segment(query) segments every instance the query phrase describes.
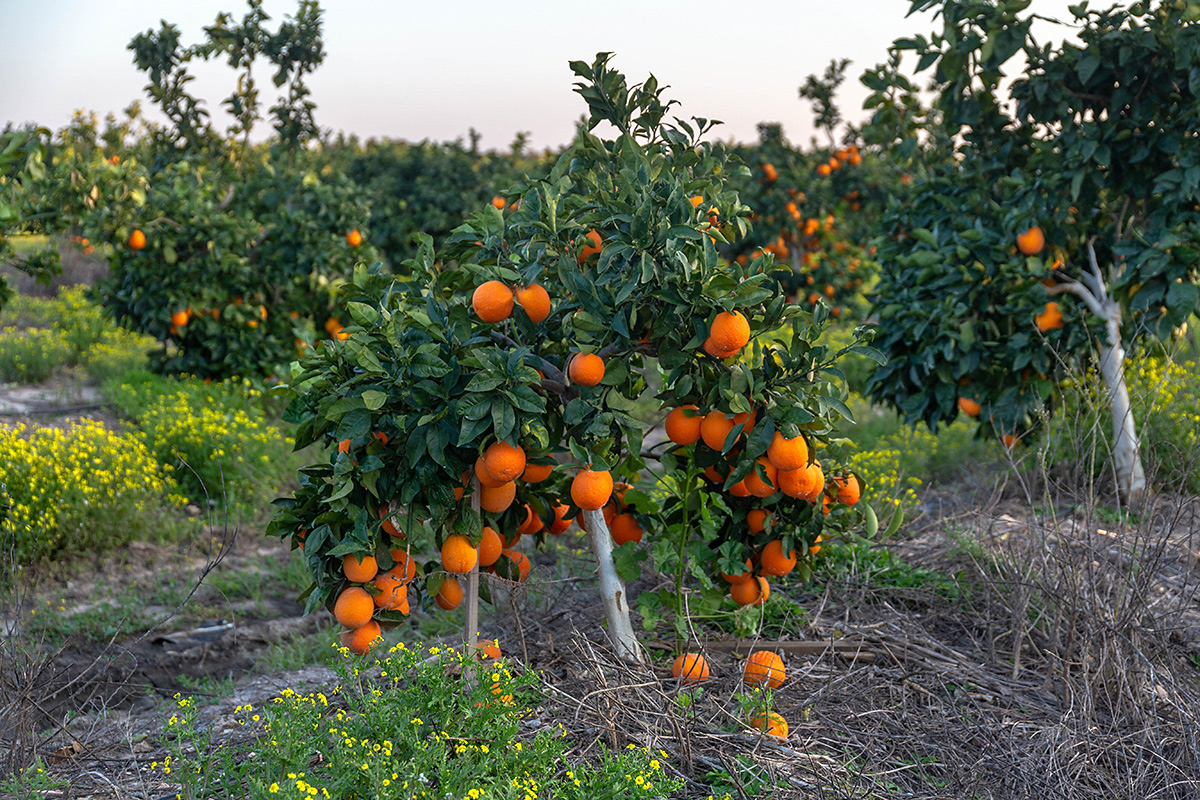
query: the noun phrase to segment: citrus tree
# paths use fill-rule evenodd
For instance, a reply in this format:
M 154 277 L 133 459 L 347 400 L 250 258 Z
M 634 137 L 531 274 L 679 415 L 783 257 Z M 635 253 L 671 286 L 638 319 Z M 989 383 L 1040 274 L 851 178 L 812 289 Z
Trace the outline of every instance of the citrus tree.
M 984 3 L 967 0 L 916 0 L 911 10 L 932 10 L 944 20 L 943 32 L 896 41 L 895 52 L 914 55 L 918 72 L 932 68 L 936 89 L 931 108 L 921 111 L 915 85 L 903 75 L 898 58 L 864 77 L 877 110 L 873 135 L 921 165 L 910 197 L 892 204 L 884 220 L 878 253 L 884 269 L 874 301 L 888 362 L 873 375 L 871 395 L 932 426 L 962 413 L 976 418 L 1011 446 L 1054 406 L 1060 377 L 1075 363 L 1093 364 L 1104 379 L 1112 417 L 1112 463 L 1122 497 L 1136 501 L 1146 485 L 1123 369 L 1126 343 L 1165 337 L 1198 308 L 1197 200 L 1200 189 L 1200 148 L 1194 136 L 1200 117 L 1200 75 L 1193 64 L 1200 41 L 1200 4 L 1190 2 L 1131 3 L 1094 11 L 1085 3 L 1071 7 L 1073 41 L 1040 44 L 1033 35 L 1029 0 Z M 1027 61 L 1026 73 L 1003 92 L 1004 70 L 1015 58 Z
M 14 234 L 45 231 L 46 220 L 31 199 L 30 186 L 42 179 L 45 173 L 45 142 L 50 132 L 43 129 L 7 131 L 0 136 L 0 263 L 7 264 L 40 280 L 47 280 L 61 269 L 57 250 L 47 247 L 20 254 L 14 248 L 11 238 Z M 13 291 L 6 276 L 0 275 L 0 309 L 11 299 Z
M 815 124 L 825 137 L 825 143 L 812 142 L 807 150 L 789 143 L 776 122 L 758 125 L 760 139 L 756 146 L 739 148 L 737 155 L 755 169 L 737 184 L 744 201 L 755 210 L 753 230 L 729 247 L 729 257 L 745 260 L 767 251 L 781 264 L 792 268 L 780 275 L 785 288 L 798 304 L 810 307 L 824 301 L 836 318 L 851 309 L 859 319 L 865 310 L 864 285 L 869 286 L 876 269 L 867 244 L 877 213 L 899 186 L 899 174 L 891 162 L 877 158 L 861 148 L 858 130 L 845 125 L 834 99 L 849 61 L 833 61 L 823 76 L 809 75 L 799 94 L 813 105 Z
M 670 107 L 653 77 L 631 87 L 602 52 L 593 63 L 571 62 L 590 115 L 586 127 L 543 179 L 529 182 L 503 210 L 492 203 L 453 233 L 438 253 L 427 236 L 400 276 L 361 266 L 344 292 L 352 320 L 346 341 L 325 343 L 295 367 L 288 418 L 297 423 L 296 446 L 325 443 L 329 457 L 301 471 L 301 488 L 285 499 L 268 530 L 303 547 L 312 579 L 307 608 L 328 607 L 346 629 L 345 642 L 361 652 L 385 625 L 400 623 L 415 601 L 452 609 L 466 598 L 481 566 L 511 580 L 523 580 L 531 565 L 516 544 L 522 536 L 561 536 L 575 520 L 586 530 L 596 561 L 610 638 L 621 658 L 640 659 L 624 584 L 649 557 L 656 570 L 675 576 L 675 590 L 658 598 L 684 615 L 690 600 L 710 604 L 729 594 L 742 606 L 764 603 L 769 579 L 810 563 L 818 537 L 845 523 L 874 524 L 857 479 L 815 459 L 845 409 L 837 383 L 836 355 L 815 344 L 828 312 L 809 314 L 787 303 L 765 256 L 743 265 L 721 260 L 716 248 L 747 229 L 749 212 L 728 183 L 739 167 L 722 145 L 704 139 L 715 123 L 702 119 L 663 121 Z M 668 411 L 665 438 L 639 412 L 648 403 Z M 591 133 L 603 121 L 616 132 L 610 140 Z M 786 346 L 762 335 L 787 329 Z M 699 595 L 688 594 L 684 580 L 701 584 Z M 475 638 L 475 621 L 468 615 L 467 641 Z M 710 218 L 709 205 L 722 209 L 718 225 Z
M 151 361 L 159 371 L 217 378 L 233 375 L 264 376 L 280 369 L 318 338 L 339 335 L 346 322 L 333 313 L 335 291 L 357 262 L 377 257 L 368 237 L 369 206 L 349 179 L 325 168 L 307 146 L 319 135 L 304 79 L 323 61 L 320 7 L 314 2 L 302 2 L 297 13 L 272 30 L 259 0 L 253 0 L 240 23 L 221 13 L 198 45 L 182 46 L 178 29 L 170 23 L 138 35 L 130 45 L 136 65 L 149 75 L 148 92 L 169 122 L 148 127 L 149 146 L 133 148 L 142 157 L 76 159 L 62 166 L 88 176 L 86 182 L 61 180 L 64 207 L 78 208 L 78 228 L 88 240 L 107 243 L 111 276 L 96 287 L 103 305 L 126 326 L 158 338 L 164 344 Z M 214 129 L 203 101 L 188 92 L 193 61 L 222 58 L 237 72 L 236 89 L 224 102 L 234 121 L 224 133 Z M 283 93 L 268 110 L 275 136 L 267 144 L 250 144 L 250 133 L 264 115 L 254 71 L 264 59 L 274 70 L 271 81 Z

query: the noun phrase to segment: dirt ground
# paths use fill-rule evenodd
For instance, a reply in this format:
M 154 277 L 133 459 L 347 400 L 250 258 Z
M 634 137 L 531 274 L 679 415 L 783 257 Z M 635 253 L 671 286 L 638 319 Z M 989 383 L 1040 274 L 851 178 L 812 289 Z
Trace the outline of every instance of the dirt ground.
M 868 559 L 806 586 L 780 590 L 807 609 L 808 618 L 785 643 L 757 643 L 784 651 L 790 677 L 775 697 L 792 730 L 786 742 L 768 742 L 746 730 L 735 714 L 742 665 L 728 638 L 709 631 L 703 643 L 714 672 L 701 701 L 685 713 L 671 700 L 676 688 L 669 677 L 670 641 L 646 640 L 653 667 L 633 668 L 614 662 L 599 630 L 602 613 L 579 541 L 536 559 L 533 575 L 504 604 L 482 612 L 484 635 L 499 637 L 505 652 L 544 677 L 548 697 L 545 712 L 565 726 L 579 755 L 629 743 L 667 750 L 691 797 L 708 797 L 713 773 L 766 775 L 776 786 L 760 796 L 794 798 L 1197 798 L 1200 790 L 1200 500 L 1162 496 L 1140 514 L 1112 520 L 1105 511 L 1065 499 L 1036 515 L 1013 488 L 993 484 L 931 488 L 922 499 L 927 512 L 890 545 L 904 568 L 874 573 Z M 335 676 L 322 664 L 266 674 L 255 665 L 273 646 L 310 637 L 334 639 L 323 613 L 305 618 L 295 598 L 299 587 L 270 580 L 286 570 L 288 551 L 247 529 L 235 535 L 216 527 L 185 556 L 166 546 L 140 545 L 93 571 L 64 579 L 51 600 L 79 615 L 107 591 L 118 598 L 127 586 L 147 597 L 138 614 L 161 623 L 149 631 L 42 651 L 48 658 L 25 690 L 44 735 L 37 748 L 71 785 L 55 798 L 147 798 L 174 797 L 147 766 L 164 755 L 158 741 L 171 694 L 206 680 L 224 682 L 219 689 L 202 690 L 204 718 L 222 738 L 237 739 L 232 709 L 245 703 L 262 704 L 283 688 L 329 688 Z M 629 587 L 632 594 L 658 585 L 659 578 L 647 575 Z M 436 621 L 417 615 L 412 628 L 437 631 Z M 176 588 L 151 598 L 149 589 L 172 581 Z M 258 593 L 235 590 L 245 584 L 265 587 Z

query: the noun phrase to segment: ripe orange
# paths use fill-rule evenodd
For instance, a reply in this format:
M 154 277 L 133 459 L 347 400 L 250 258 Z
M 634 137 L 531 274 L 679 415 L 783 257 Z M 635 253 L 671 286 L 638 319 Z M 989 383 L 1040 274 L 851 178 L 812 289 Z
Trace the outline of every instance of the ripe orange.
M 760 650 L 751 654 L 744 667 L 743 678 L 744 683 L 751 686 L 767 686 L 772 689 L 777 689 L 785 682 L 786 678 L 785 666 L 780 656 L 772 651 Z
M 772 183 L 776 181 L 778 177 L 777 169 L 771 163 L 767 163 L 763 167 L 764 176 L 768 183 Z
M 769 596 L 769 583 L 764 577 L 757 577 L 752 580 L 748 580 L 738 583 L 731 584 L 730 589 L 731 598 L 740 606 L 762 606 Z
M 343 557 L 343 571 L 347 580 L 356 583 L 364 583 L 373 579 L 378 572 L 378 565 L 376 559 L 372 556 L 365 556 L 360 560 L 356 555 L 348 554 Z
M 565 516 L 570 510 L 568 506 L 559 504 L 554 507 L 555 518 L 549 529 L 550 535 L 559 535 L 566 531 L 571 525 L 571 520 Z
M 482 487 L 491 488 L 496 488 L 510 482 L 505 480 L 501 480 L 493 476 L 491 472 L 487 469 L 486 462 L 483 456 L 478 456 L 474 466 L 474 472 Z
M 761 568 L 764 573 L 780 577 L 787 575 L 795 568 L 797 561 L 797 554 L 793 548 L 787 556 L 783 554 L 781 540 L 776 539 L 769 542 L 764 548 L 761 555 Z
M 597 510 L 602 508 L 610 499 L 613 489 L 613 480 L 610 473 L 606 470 L 595 470 L 585 469 L 578 472 L 572 481 L 570 492 L 573 502 L 580 508 L 586 510 Z
M 788 735 L 788 725 L 785 719 L 777 713 L 772 711 L 766 715 L 760 714 L 755 717 L 751 722 L 752 727 L 758 730 L 763 731 L 768 735 L 777 738 L 786 739 Z
M 181 328 L 187 324 L 189 320 L 189 315 L 187 311 L 183 310 L 178 310 L 171 314 L 171 321 L 174 326 L 178 328 Z
M 972 417 L 978 417 L 981 411 L 981 404 L 975 400 L 965 397 L 960 396 L 958 399 L 958 408 L 965 414 Z
M 698 653 L 685 653 L 680 655 L 674 660 L 672 668 L 672 675 L 684 685 L 696 685 L 710 677 L 709 667 L 704 656 Z
M 362 655 L 368 652 L 377 642 L 381 637 L 381 629 L 379 624 L 373 620 L 369 620 L 367 623 L 351 631 L 342 632 L 339 636 L 340 643 L 356 655 Z
M 1045 236 L 1039 225 L 1034 226 L 1016 236 L 1016 242 L 1018 250 L 1023 254 L 1029 256 L 1037 255 L 1044 249 L 1045 243 Z
M 603 380 L 605 373 L 605 362 L 599 355 L 592 353 L 579 353 L 571 359 L 568 369 L 569 378 L 573 384 L 588 387 L 595 386 Z
M 861 488 L 858 479 L 853 475 L 842 477 L 837 477 L 833 478 L 833 482 L 836 487 L 836 497 L 837 501 L 843 504 L 853 506 L 859 501 L 861 493 Z
M 588 241 L 579 252 L 578 259 L 580 264 L 585 263 L 591 256 L 599 254 L 603 248 L 602 240 L 600 234 L 593 229 L 589 231 L 586 237 Z
M 398 549 L 391 549 L 389 552 L 396 565 L 389 572 L 394 573 L 400 577 L 405 584 L 409 583 L 416 576 L 417 562 L 409 554 L 406 550 Z
M 1039 314 L 1035 315 L 1035 322 L 1039 331 L 1044 333 L 1051 330 L 1064 328 L 1063 318 L 1058 303 L 1050 300 L 1046 305 L 1043 311 Z
M 751 332 L 749 322 L 743 314 L 735 310 L 731 312 L 724 311 L 717 314 L 710 327 L 709 337 L 704 343 L 704 351 L 718 358 L 727 358 L 736 355 L 749 341 Z
M 485 450 L 483 457 L 486 470 L 494 480 L 504 482 L 515 480 L 526 469 L 526 456 L 521 446 L 514 446 L 502 441 L 496 441 Z
M 465 535 L 455 534 L 446 538 L 442 545 L 440 553 L 443 566 L 448 572 L 462 574 L 470 572 L 478 562 L 478 552 L 471 544 L 469 539 Z
M 734 420 L 718 410 L 713 410 L 703 417 L 700 427 L 701 437 L 707 446 L 716 451 L 722 452 L 726 438 L 735 426 Z
M 512 503 L 516 495 L 516 482 L 509 482 L 497 487 L 480 487 L 480 504 L 482 509 L 490 513 L 497 514 L 506 510 Z
M 443 581 L 435 597 L 435 603 L 441 608 L 445 610 L 452 610 L 456 608 L 461 604 L 463 597 L 463 589 L 456 579 L 452 577 L 446 577 Z
M 703 202 L 703 195 L 696 195 L 691 197 L 690 196 L 690 201 L 694 208 L 699 207 Z
M 668 438 L 674 443 L 681 446 L 691 445 L 701 438 L 701 426 L 703 418 L 698 413 L 697 406 L 689 405 L 674 409 L 666 416 L 665 427 Z
M 135 251 L 139 251 L 145 247 L 146 243 L 146 238 L 143 232 L 139 229 L 135 229 L 130 235 L 128 240 L 128 244 L 131 249 Z
M 528 558 L 523 552 L 513 549 L 506 549 L 501 553 L 508 558 L 518 569 L 518 582 L 524 581 L 531 570 L 531 563 Z
M 755 534 L 763 532 L 766 520 L 770 514 L 762 509 L 753 509 L 747 513 L 746 520 L 750 531 Z
M 482 537 L 478 551 L 478 559 L 481 567 L 490 567 L 498 560 L 503 549 L 503 542 L 494 529 L 489 526 L 484 526 L 482 530 Z
M 830 175 L 832 171 L 832 167 L 828 163 L 824 163 L 817 166 L 816 171 L 820 176 L 825 177 Z
M 339 624 L 352 629 L 358 628 L 368 623 L 372 618 L 375 608 L 374 602 L 370 594 L 360 587 L 348 587 L 341 592 L 335 602 L 334 609 L 334 615 Z
M 346 234 L 346 239 L 349 245 L 353 247 L 357 247 L 361 245 L 362 241 L 362 237 L 360 233 L 357 229 L 355 229 Z
M 757 497 L 764 498 L 769 497 L 777 491 L 778 485 L 778 470 L 772 462 L 766 457 L 760 457 L 757 462 L 763 469 L 766 474 L 766 481 L 760 478 L 757 470 L 753 470 L 744 478 L 745 485 L 749 492 Z
M 380 594 L 374 596 L 373 600 L 376 607 L 387 610 L 398 610 L 405 614 L 409 614 L 409 606 L 407 596 L 407 588 L 403 573 L 402 568 L 396 568 L 379 574 L 374 580 L 374 586 L 380 590 Z
M 524 471 L 521 476 L 522 480 L 528 483 L 539 483 L 547 479 L 551 474 L 553 470 L 553 465 L 549 464 L 539 464 L 527 463 Z
M 772 441 L 767 450 L 767 456 L 771 463 L 781 471 L 794 470 L 806 467 L 808 463 L 808 447 L 802 435 L 789 439 L 777 431 L 774 435 Z
M 780 489 L 790 497 L 812 501 L 823 491 L 825 482 L 823 472 L 819 464 L 815 463 L 801 469 L 780 472 L 778 484 Z
M 704 473 L 704 477 L 709 481 L 715 483 L 723 483 L 724 477 L 714 467 L 710 466 L 705 468 Z
M 1015 435 L 1006 433 L 1001 436 L 1001 441 L 1006 449 L 1012 449 L 1018 441 Z
M 541 530 L 545 525 L 529 504 L 525 505 L 526 514 L 525 518 L 516 530 L 519 535 L 531 535 Z
M 723 580 L 730 584 L 744 583 L 751 580 L 754 576 L 752 562 L 748 559 L 745 563 L 745 571 L 734 574 L 720 573 Z
M 515 295 L 516 302 L 520 305 L 534 324 L 539 324 L 547 318 L 551 311 L 551 299 L 546 289 L 539 284 L 532 284 L 527 287 L 517 289 Z
M 512 290 L 502 282 L 495 280 L 491 280 L 482 284 L 475 289 L 472 299 L 472 305 L 477 316 L 484 322 L 493 323 L 501 322 L 509 317 L 513 309 L 514 296 Z
M 614 542 L 619 545 L 629 542 L 641 542 L 644 532 L 634 515 L 627 513 L 617 514 L 610 526 L 610 532 Z
M 746 480 L 743 479 L 729 487 L 729 493 L 736 497 L 747 497 L 752 495 L 746 484 Z
M 502 210 L 506 207 L 507 204 L 506 199 L 498 195 L 492 198 L 491 203 L 495 208 Z

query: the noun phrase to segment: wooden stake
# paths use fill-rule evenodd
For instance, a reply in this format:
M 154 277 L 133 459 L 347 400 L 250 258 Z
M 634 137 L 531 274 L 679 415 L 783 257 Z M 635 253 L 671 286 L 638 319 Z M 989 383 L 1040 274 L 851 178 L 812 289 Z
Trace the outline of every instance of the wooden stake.
M 475 565 L 467 575 L 465 599 L 466 605 L 466 619 L 464 625 L 464 680 L 468 682 L 473 678 L 479 631 L 478 611 L 479 589 L 479 566 L 477 558 Z M 479 515 L 480 511 L 480 484 L 477 476 L 472 478 L 471 508 Z

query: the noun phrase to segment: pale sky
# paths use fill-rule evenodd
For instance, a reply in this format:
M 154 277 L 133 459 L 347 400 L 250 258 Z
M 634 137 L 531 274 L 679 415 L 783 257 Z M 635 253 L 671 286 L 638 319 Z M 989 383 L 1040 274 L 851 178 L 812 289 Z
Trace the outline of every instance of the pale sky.
M 821 72 L 833 57 L 853 60 L 839 99 L 846 117 L 859 121 L 866 91 L 856 80 L 864 69 L 883 61 L 893 39 L 932 30 L 929 16 L 905 18 L 909 0 L 764 0 L 735 3 L 704 0 L 500 1 L 324 0 L 325 61 L 310 81 L 320 126 L 359 134 L 410 140 L 465 138 L 470 126 L 480 130 L 484 149 L 504 149 L 517 131 L 529 131 L 534 148 L 566 144 L 586 106 L 573 91 L 568 60 L 591 60 L 597 51 L 615 51 L 614 66 L 635 82 L 652 72 L 682 104 L 678 113 L 724 120 L 716 136 L 754 142 L 759 121 L 779 121 L 791 142 L 805 144 L 812 133 L 810 108 L 796 93 L 807 74 Z M 55 129 L 67 124 L 74 109 L 117 112 L 144 95 L 145 77 L 134 68 L 127 42 L 164 19 L 180 26 L 185 44 L 194 43 L 222 9 L 240 19 L 247 7 L 239 0 L 0 0 L 0 122 L 36 122 Z M 194 89 L 220 121 L 219 100 L 230 93 L 232 72 L 225 64 L 196 66 Z M 293 0 L 266 0 L 271 29 L 297 6 Z M 1069 0 L 1033 0 L 1036 11 L 1064 18 Z M 265 100 L 271 88 L 266 68 L 258 71 Z

